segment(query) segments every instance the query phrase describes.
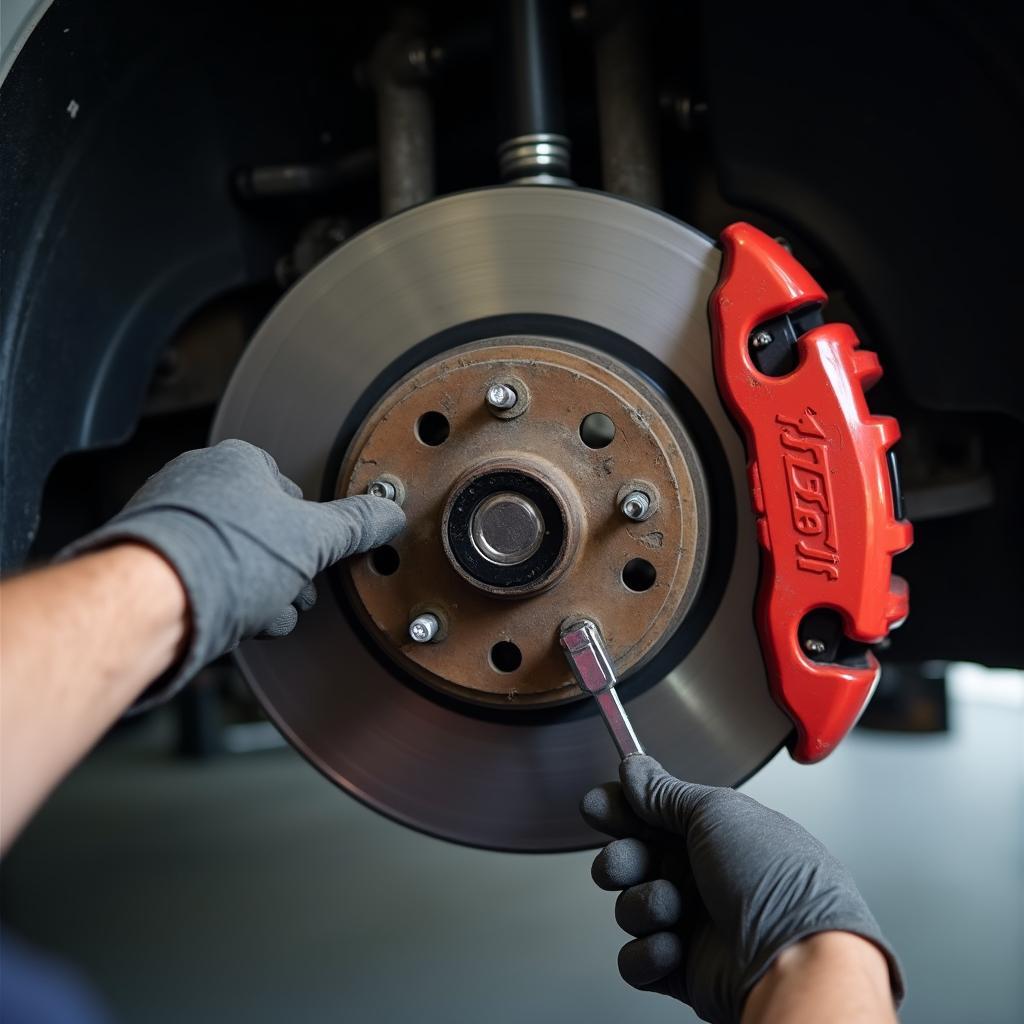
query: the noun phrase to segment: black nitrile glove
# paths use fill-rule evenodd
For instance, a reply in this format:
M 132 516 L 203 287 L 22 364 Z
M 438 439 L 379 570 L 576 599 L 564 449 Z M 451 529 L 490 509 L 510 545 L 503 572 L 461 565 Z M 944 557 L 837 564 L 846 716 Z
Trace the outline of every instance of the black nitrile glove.
M 803 938 L 824 931 L 848 931 L 877 944 L 888 960 L 894 999 L 902 999 L 903 984 L 899 966 L 847 869 L 800 825 L 735 790 L 684 783 L 671 776 L 651 756 L 630 755 L 620 765 L 621 785 L 613 782 L 587 792 L 580 807 L 585 820 L 595 829 L 616 838 L 596 857 L 591 874 L 603 890 L 623 890 L 615 903 L 616 922 L 635 938 L 619 951 L 619 969 L 623 979 L 635 987 L 668 995 L 690 1004 L 700 1017 L 715 1024 L 739 1022 L 746 996 L 782 950 Z
M 140 707 L 174 692 L 202 666 L 252 635 L 283 636 L 295 627 L 299 611 L 310 609 L 317 597 L 312 578 L 339 559 L 383 544 L 403 529 L 406 517 L 395 501 L 363 495 L 322 503 L 303 500 L 300 488 L 281 473 L 272 457 L 261 449 L 240 440 L 225 440 L 213 447 L 186 452 L 152 476 L 111 521 L 67 548 L 60 557 L 68 557 L 124 540 L 140 541 L 161 553 L 176 570 L 187 592 L 191 616 L 191 634 L 188 651 L 157 696 L 148 694 Z

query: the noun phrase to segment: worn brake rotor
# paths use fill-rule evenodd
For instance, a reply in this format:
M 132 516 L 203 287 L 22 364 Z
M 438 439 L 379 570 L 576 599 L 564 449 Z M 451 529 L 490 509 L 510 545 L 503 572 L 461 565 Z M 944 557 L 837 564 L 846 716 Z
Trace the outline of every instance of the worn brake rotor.
M 578 817 L 577 802 L 587 787 L 616 775 L 615 755 L 595 710 L 575 697 L 557 654 L 557 628 L 564 617 L 583 613 L 599 618 L 623 677 L 618 690 L 647 749 L 676 773 L 696 781 L 732 785 L 751 774 L 781 746 L 792 726 L 771 698 L 752 614 L 758 575 L 758 557 L 741 441 L 723 408 L 715 385 L 707 305 L 719 273 L 720 253 L 703 235 L 657 212 L 604 194 L 572 189 L 506 186 L 441 198 L 377 224 L 336 251 L 283 298 L 251 342 L 221 406 L 213 435 L 240 437 L 266 448 L 310 498 L 355 493 L 384 471 L 403 483 L 409 524 L 385 565 L 365 555 L 329 575 L 316 606 L 285 641 L 243 644 L 238 660 L 267 713 L 294 745 L 329 779 L 395 820 L 448 839 L 488 848 L 553 851 L 594 845 L 596 838 Z M 440 642 L 418 647 L 404 631 L 409 615 L 436 610 L 445 627 Z M 624 489 L 645 484 L 658 506 L 649 518 L 631 523 L 620 511 Z M 530 399 L 526 411 L 487 409 L 483 392 L 493 383 L 508 383 Z M 615 436 L 603 447 L 588 445 L 582 420 L 591 412 L 609 417 Z M 498 552 L 510 522 L 522 555 Z M 639 584 L 625 570 L 637 559 L 649 565 Z M 497 657 L 499 643 L 516 647 L 520 661 Z

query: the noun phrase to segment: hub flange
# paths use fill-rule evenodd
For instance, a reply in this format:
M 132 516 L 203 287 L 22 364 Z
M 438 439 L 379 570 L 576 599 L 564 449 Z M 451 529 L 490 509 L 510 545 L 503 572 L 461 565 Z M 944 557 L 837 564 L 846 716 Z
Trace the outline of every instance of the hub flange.
M 579 698 L 557 645 L 558 626 L 567 616 L 584 613 L 599 620 L 622 675 L 651 657 L 679 623 L 699 588 L 707 552 L 708 512 L 702 469 L 686 430 L 658 392 L 620 362 L 593 349 L 546 337 L 491 338 L 444 354 L 405 377 L 374 408 L 350 446 L 339 477 L 338 495 L 361 493 L 383 471 L 403 481 L 408 526 L 384 561 L 373 553 L 349 563 L 349 580 L 357 606 L 381 646 L 408 670 L 431 685 L 474 702 L 514 707 L 563 702 Z M 514 418 L 496 417 L 487 397 L 495 380 L 513 380 L 530 396 L 528 408 Z M 444 643 L 416 644 L 408 641 L 410 609 L 432 608 L 444 616 L 447 633 Z M 638 480 L 659 496 L 653 515 L 635 523 L 622 515 L 620 491 Z

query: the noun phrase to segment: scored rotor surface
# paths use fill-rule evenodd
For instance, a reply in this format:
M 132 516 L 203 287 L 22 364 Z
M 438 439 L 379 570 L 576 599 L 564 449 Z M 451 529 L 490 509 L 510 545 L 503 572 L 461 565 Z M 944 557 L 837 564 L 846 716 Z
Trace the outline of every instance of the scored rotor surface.
M 704 236 L 660 213 L 602 193 L 563 188 L 504 186 L 446 197 L 403 212 L 355 237 L 302 279 L 275 308 L 254 337 L 230 384 L 214 425 L 213 438 L 240 437 L 267 449 L 310 499 L 322 497 L 338 435 L 352 407 L 390 364 L 423 340 L 472 321 L 515 314 L 571 318 L 623 336 L 655 357 L 688 387 L 710 421 L 727 458 L 736 506 L 736 548 L 729 577 L 714 615 L 689 653 L 664 679 L 632 696 L 626 682 L 621 694 L 644 747 L 681 778 L 731 786 L 757 770 L 782 744 L 791 726 L 769 695 L 753 621 L 758 559 L 741 441 L 722 408 L 714 382 L 706 302 L 718 278 L 720 254 Z M 483 714 L 453 699 L 436 697 L 389 671 L 339 606 L 338 591 L 322 580 L 319 602 L 284 640 L 244 643 L 237 658 L 266 712 L 293 744 L 331 780 L 395 820 L 454 841 L 498 849 L 549 851 L 594 846 L 601 840 L 579 818 L 578 801 L 587 788 L 617 776 L 616 753 L 598 715 L 541 710 L 528 716 Z

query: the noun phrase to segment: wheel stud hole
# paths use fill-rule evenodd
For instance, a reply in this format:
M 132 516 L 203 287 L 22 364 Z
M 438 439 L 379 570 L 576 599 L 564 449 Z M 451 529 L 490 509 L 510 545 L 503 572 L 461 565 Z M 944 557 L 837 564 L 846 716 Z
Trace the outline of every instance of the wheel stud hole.
M 642 558 L 634 558 L 627 562 L 622 571 L 622 580 L 626 587 L 635 592 L 645 592 L 653 586 L 657 577 L 656 569 L 650 562 Z
M 509 673 L 516 671 L 521 666 L 523 658 L 522 653 L 518 646 L 510 641 L 500 641 L 492 646 L 490 653 L 490 661 L 493 668 L 498 672 Z
M 446 441 L 450 433 L 450 425 L 448 419 L 442 413 L 435 411 L 429 411 L 420 416 L 415 427 L 417 438 L 424 444 L 430 446 L 439 446 Z
M 600 449 L 609 445 L 614 438 L 616 431 L 613 421 L 606 415 L 602 413 L 590 413 L 582 421 L 579 428 L 580 437 L 586 446 L 593 449 Z
M 369 557 L 371 568 L 378 574 L 382 576 L 390 576 L 398 570 L 401 561 L 397 550 L 389 545 L 383 545 L 371 551 Z

